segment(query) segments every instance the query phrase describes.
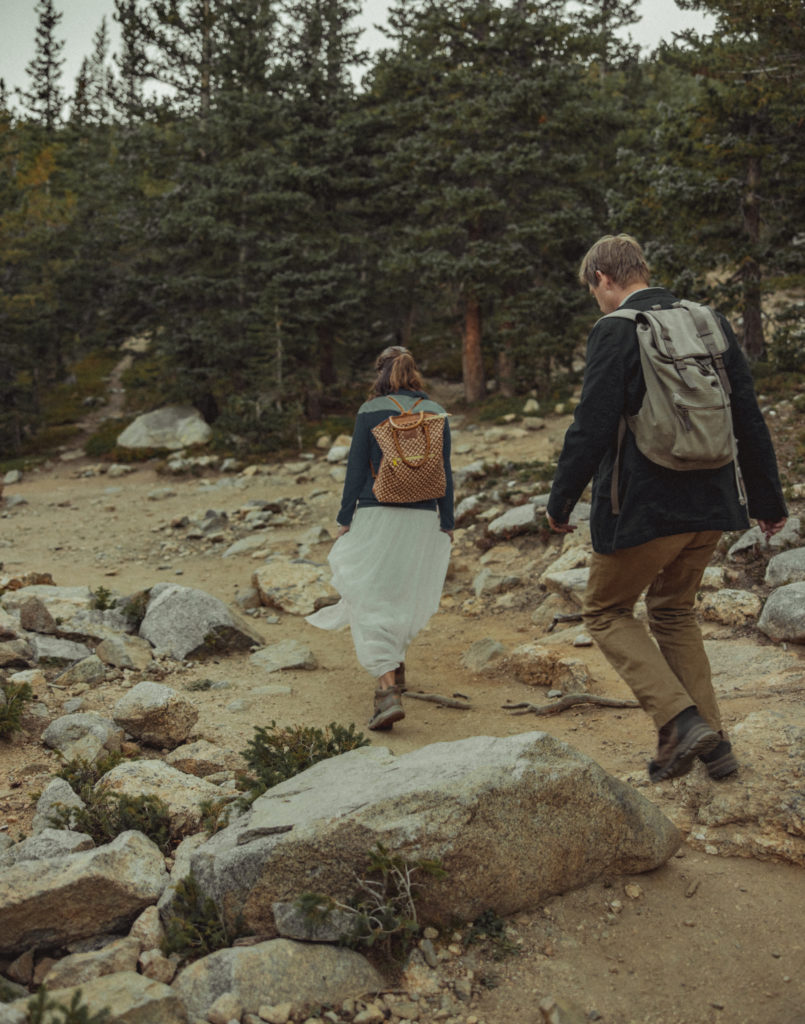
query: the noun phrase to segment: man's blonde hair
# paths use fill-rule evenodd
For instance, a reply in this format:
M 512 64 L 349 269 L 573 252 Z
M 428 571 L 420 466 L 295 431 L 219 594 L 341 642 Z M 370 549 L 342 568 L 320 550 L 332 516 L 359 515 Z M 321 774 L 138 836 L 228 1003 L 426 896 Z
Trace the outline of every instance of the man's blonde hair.
M 635 238 L 627 234 L 603 236 L 589 249 L 582 261 L 579 271 L 579 280 L 581 284 L 595 288 L 598 283 L 596 276 L 597 270 L 613 279 L 615 284 L 622 287 L 640 282 L 650 284 L 650 272 L 642 248 Z

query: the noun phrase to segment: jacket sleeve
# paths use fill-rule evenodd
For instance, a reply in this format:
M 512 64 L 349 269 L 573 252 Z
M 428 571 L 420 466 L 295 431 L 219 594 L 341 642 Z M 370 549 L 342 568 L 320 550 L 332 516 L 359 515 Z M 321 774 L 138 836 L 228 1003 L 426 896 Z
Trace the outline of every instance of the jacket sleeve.
M 730 398 L 734 431 L 738 448 L 738 459 L 747 495 L 749 515 L 753 518 L 776 521 L 786 516 L 787 511 L 779 475 L 777 461 L 769 431 L 758 403 L 750 371 L 745 358 L 727 321 L 720 318 L 730 345 L 724 359 L 732 390 Z
M 337 518 L 338 525 L 349 526 L 355 513 L 356 506 L 367 476 L 370 472 L 370 434 L 368 417 L 359 412 L 354 426 L 342 496 L 341 505 Z
M 451 461 L 451 435 L 448 421 L 445 417 L 443 444 L 443 455 L 446 485 L 445 496 L 437 500 L 440 523 L 440 529 L 447 531 L 454 530 L 454 488 Z
M 620 322 L 610 320 L 596 324 L 588 340 L 585 372 L 580 403 L 576 409 L 573 422 L 566 433 L 548 503 L 548 512 L 557 523 L 566 523 L 574 507 L 608 451 L 616 445 L 619 420 L 624 411 L 626 399 L 628 336 Z

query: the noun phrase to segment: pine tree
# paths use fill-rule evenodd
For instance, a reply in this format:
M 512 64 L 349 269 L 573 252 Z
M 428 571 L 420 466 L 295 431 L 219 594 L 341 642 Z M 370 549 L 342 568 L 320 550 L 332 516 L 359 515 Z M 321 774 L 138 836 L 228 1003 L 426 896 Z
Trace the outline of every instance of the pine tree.
M 766 343 L 764 298 L 769 292 L 803 283 L 805 263 L 797 235 L 805 210 L 805 134 L 802 130 L 802 111 L 805 100 L 805 69 L 801 58 L 805 45 L 805 8 L 796 0 L 715 0 L 685 5 L 709 11 L 717 17 L 713 32 L 703 38 L 690 31 L 662 55 L 671 71 L 657 77 L 660 84 L 674 89 L 678 105 L 653 103 L 647 112 L 654 128 L 642 131 L 624 162 L 624 174 L 633 181 L 634 197 L 629 208 L 638 224 L 647 210 L 652 212 L 646 229 L 653 266 L 680 291 L 717 303 L 723 310 L 739 312 L 743 347 L 752 360 L 762 356 Z
M 61 120 L 64 98 L 60 82 L 64 60 L 61 56 L 65 42 L 56 38 L 57 28 L 63 14 L 55 10 L 53 0 L 38 0 L 35 8 L 38 18 L 35 57 L 25 68 L 30 80 L 29 90 L 19 92 L 24 111 L 43 126 L 51 136 Z

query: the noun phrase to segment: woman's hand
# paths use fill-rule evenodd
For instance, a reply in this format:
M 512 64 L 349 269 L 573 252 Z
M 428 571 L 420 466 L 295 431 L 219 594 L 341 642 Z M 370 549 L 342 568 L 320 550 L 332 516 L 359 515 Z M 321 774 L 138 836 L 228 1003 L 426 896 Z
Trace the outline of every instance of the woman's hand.
M 338 539 L 348 532 L 349 532 L 350 526 L 340 526 L 336 536 L 336 540 Z
M 442 529 L 441 532 L 447 534 L 452 544 L 453 540 L 454 534 L 453 530 L 446 530 Z

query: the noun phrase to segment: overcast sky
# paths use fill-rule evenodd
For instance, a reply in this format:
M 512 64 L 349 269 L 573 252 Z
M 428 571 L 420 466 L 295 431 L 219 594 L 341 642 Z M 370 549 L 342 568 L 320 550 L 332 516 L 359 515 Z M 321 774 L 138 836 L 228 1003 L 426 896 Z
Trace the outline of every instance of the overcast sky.
M 71 91 L 82 60 L 91 53 L 93 36 L 105 14 L 111 34 L 116 28 L 112 15 L 114 8 L 113 0 L 56 0 L 55 7 L 64 13 L 58 27 L 57 38 L 65 40 L 63 74 L 63 83 L 66 93 Z M 25 68 L 33 56 L 37 18 L 35 12 L 36 0 L 0 0 L 2 11 L 2 28 L 0 32 L 0 74 L 9 89 L 28 84 Z M 690 27 L 700 30 L 709 28 L 713 21 L 695 12 L 680 10 L 673 0 L 642 0 L 643 20 L 629 30 L 633 40 L 645 48 L 652 49 L 663 39 L 670 39 L 674 32 Z M 384 20 L 388 0 L 364 0 L 363 20 L 367 27 L 362 42 L 365 46 L 376 47 L 383 44 L 383 37 L 370 26 Z

